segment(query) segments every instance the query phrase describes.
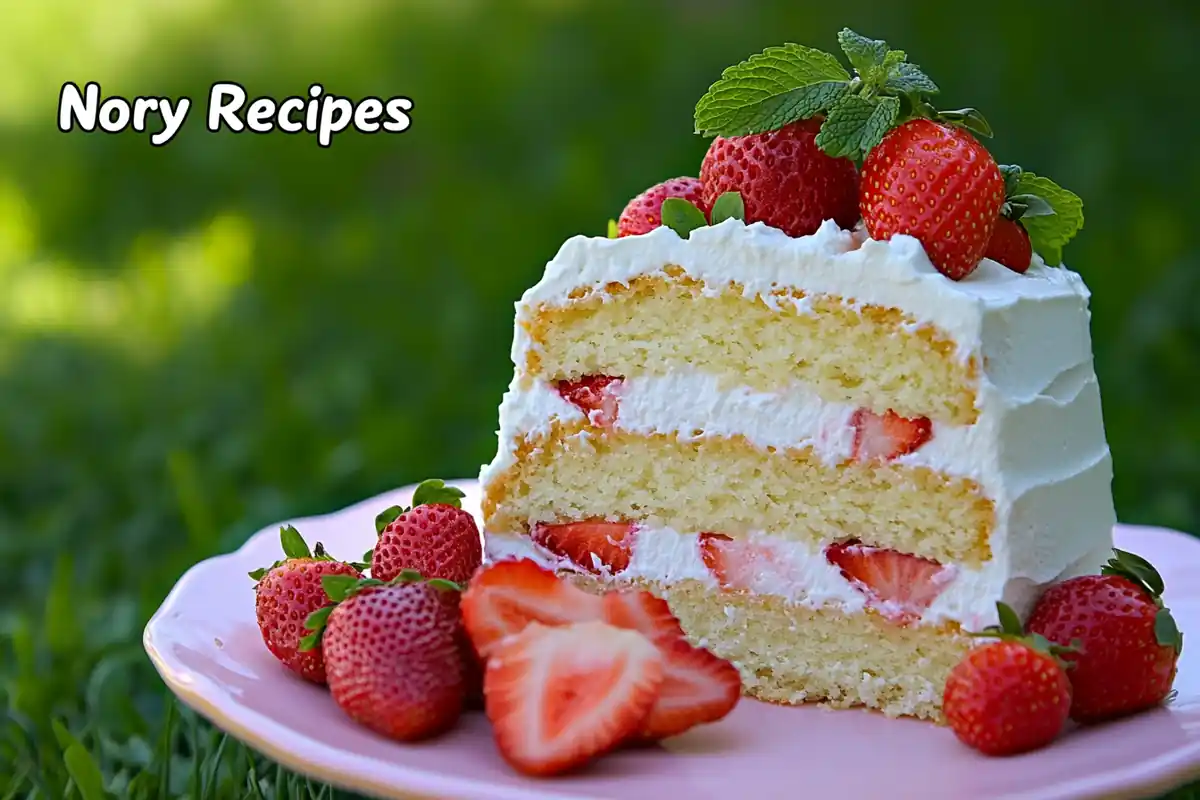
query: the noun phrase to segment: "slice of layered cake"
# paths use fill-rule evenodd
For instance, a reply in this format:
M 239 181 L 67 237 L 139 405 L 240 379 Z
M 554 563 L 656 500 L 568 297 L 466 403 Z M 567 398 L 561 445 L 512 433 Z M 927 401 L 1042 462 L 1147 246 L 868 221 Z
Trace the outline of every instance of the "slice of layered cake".
M 1111 467 L 1090 345 L 1088 291 L 1076 273 L 1046 264 L 1073 232 L 1073 195 L 1015 168 L 1000 169 L 968 130 L 986 124 L 972 111 L 940 115 L 918 104 L 919 92 L 891 111 L 891 124 L 848 143 L 822 133 L 838 115 L 837 98 L 782 120 L 705 125 L 725 83 L 718 82 L 697 110 L 697 129 L 718 133 L 698 179 L 669 181 L 631 203 L 614 238 L 570 238 L 517 306 L 513 380 L 500 408 L 499 454 L 481 475 L 488 558 L 528 558 L 566 573 L 586 588 L 639 585 L 666 599 L 691 639 L 737 665 L 749 695 L 786 704 L 816 700 L 938 719 L 946 676 L 974 641 L 968 634 L 996 622 L 998 600 L 1025 615 L 1045 585 L 1063 577 L 1097 570 L 1112 551 Z M 901 59 L 889 56 L 870 103 L 891 97 L 883 80 Z M 753 58 L 721 79 L 744 85 Z M 816 58 L 792 44 L 771 57 Z M 845 214 L 846 195 L 857 199 L 857 214 Z

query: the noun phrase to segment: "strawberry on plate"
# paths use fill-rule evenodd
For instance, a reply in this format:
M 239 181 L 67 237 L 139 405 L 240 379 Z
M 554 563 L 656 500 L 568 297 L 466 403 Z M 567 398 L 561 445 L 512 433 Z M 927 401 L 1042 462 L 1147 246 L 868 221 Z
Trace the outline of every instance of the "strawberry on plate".
M 776 130 L 750 135 L 715 138 L 703 160 L 700 172 L 704 203 L 710 208 L 723 193 L 739 192 L 744 204 L 745 223 L 762 222 L 795 237 L 813 234 L 824 220 L 831 219 L 845 229 L 853 228 L 858 219 L 858 172 L 853 162 L 846 158 L 834 158 L 821 151 L 815 141 L 823 120 L 814 118 L 791 123 Z
M 557 391 L 562 398 L 574 405 L 587 415 L 590 424 L 602 428 L 611 428 L 617 422 L 619 410 L 619 394 L 623 381 L 623 377 L 604 375 L 587 375 L 575 380 L 559 380 L 555 385 Z
M 567 559 L 580 568 L 595 574 L 616 575 L 628 569 L 637 528 L 633 523 L 610 521 L 599 519 L 590 519 L 576 522 L 553 524 L 537 522 L 531 533 L 532 540 L 556 555 Z
M 639 631 L 658 647 L 663 658 L 663 683 L 655 704 L 638 732 L 638 740 L 651 741 L 681 734 L 697 725 L 718 721 L 733 711 L 741 696 L 741 677 L 734 665 L 703 648 L 693 646 L 685 640 L 681 626 L 670 610 L 666 601 L 646 591 L 629 589 L 607 593 L 604 597 L 605 621 L 612 625 Z
M 326 553 L 319 542 L 311 553 L 299 531 L 289 525 L 281 528 L 281 543 L 285 558 L 269 568 L 256 570 L 249 575 L 255 582 L 255 604 L 257 621 L 265 644 L 270 652 L 289 669 L 306 679 L 319 684 L 326 682 L 325 662 L 321 648 L 301 649 L 301 641 L 310 631 L 302 624 L 310 614 L 327 605 L 329 601 L 322 586 L 322 578 L 331 575 L 342 575 L 357 579 L 361 574 L 354 566 L 335 560 Z
M 1139 555 L 1116 549 L 1100 575 L 1088 575 L 1069 579 L 1048 588 L 1033 609 L 1027 626 L 1030 631 L 1060 645 L 1073 645 L 1075 651 L 1062 656 L 1070 665 L 1069 675 L 1074 693 L 1070 716 L 1080 723 L 1092 723 L 1137 712 L 1161 704 L 1171 691 L 1182 646 L 1182 635 L 1162 599 L 1163 581 L 1156 569 Z
M 350 718 L 387 737 L 402 741 L 416 741 L 444 732 L 455 724 L 464 706 L 465 694 L 461 622 L 457 586 L 442 580 L 407 579 L 407 574 L 397 583 L 381 583 L 377 580 L 325 579 L 326 590 L 337 605 L 322 620 L 314 620 L 325 655 L 329 687 L 334 701 Z
M 496 562 L 477 572 L 463 594 L 461 603 L 464 625 L 477 653 L 487 659 L 500 641 L 524 630 L 532 621 L 551 626 L 603 619 L 602 599 L 558 578 L 554 573 L 539 566 L 529 559 Z
M 364 559 L 370 563 L 372 577 L 385 582 L 393 580 L 404 570 L 413 570 L 428 578 L 439 578 L 458 583 L 466 583 L 482 563 L 482 542 L 477 525 L 472 515 L 461 508 L 462 491 L 434 478 L 421 483 L 413 493 L 412 508 L 390 507 L 376 516 L 376 528 L 379 535 L 373 551 Z
M 1012 755 L 1040 748 L 1052 742 L 1063 730 L 1071 703 L 1071 685 L 1059 657 L 1060 650 L 1039 637 L 1024 637 L 1015 612 L 999 603 L 1001 626 L 984 632 L 1001 640 L 972 649 L 950 673 L 944 690 L 943 711 L 947 722 L 961 742 L 989 756 Z
M 890 410 L 880 414 L 865 408 L 859 408 L 852 413 L 850 421 L 854 434 L 852 447 L 854 459 L 861 462 L 876 460 L 893 460 L 914 451 L 932 438 L 932 421 L 927 417 L 905 418 Z
M 655 704 L 663 679 L 662 657 L 658 648 L 637 632 L 594 621 L 562 626 L 545 626 L 535 622 L 498 645 L 489 657 L 484 679 L 485 707 L 498 749 L 508 763 L 522 773 L 535 776 L 553 775 L 574 769 L 618 747 L 638 733 Z
M 699 208 L 703 213 L 707 214 L 707 209 L 702 199 L 702 188 L 699 180 L 692 177 L 677 177 L 655 185 L 630 200 L 622 212 L 617 223 L 617 236 L 622 237 L 643 234 L 662 226 L 662 204 L 668 198 L 680 198 Z
M 902 624 L 917 620 L 940 594 L 948 583 L 953 571 L 932 560 L 888 549 L 865 546 L 855 540 L 827 546 L 825 553 L 827 561 L 837 567 L 845 578 L 868 598 L 870 606 L 891 620 Z
M 994 158 L 965 127 L 917 117 L 889 131 L 863 161 L 860 208 L 867 231 L 874 240 L 885 240 L 902 233 L 919 239 L 935 269 L 955 281 L 972 273 L 984 256 L 1004 200 L 1004 182 Z

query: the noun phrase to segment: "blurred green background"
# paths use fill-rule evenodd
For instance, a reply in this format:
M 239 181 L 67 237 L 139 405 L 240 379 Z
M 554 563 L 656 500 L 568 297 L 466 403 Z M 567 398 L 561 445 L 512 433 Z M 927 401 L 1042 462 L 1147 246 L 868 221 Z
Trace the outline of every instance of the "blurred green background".
M 692 134 L 692 106 L 722 68 L 770 45 L 792 40 L 832 50 L 844 24 L 903 48 L 943 86 L 942 105 L 982 108 L 999 135 L 988 144 L 998 158 L 1051 176 L 1084 197 L 1088 224 L 1065 257 L 1092 287 L 1094 340 L 1122 520 L 1200 531 L 1200 312 L 1200 262 L 1192 238 L 1200 162 L 1194 148 L 1200 5 L 1183 2 L 859 2 L 852 4 L 699 0 L 669 2 L 320 0 L 10 1 L 0 4 L 0 676 L 0 798 L 59 798 L 96 785 L 93 763 L 112 797 L 246 797 L 304 797 L 328 794 L 251 757 L 187 714 L 173 712 L 139 645 L 141 627 L 183 569 L 279 519 L 327 511 L 424 476 L 472 476 L 493 453 L 496 407 L 508 379 L 512 305 L 567 236 L 600 233 L 631 196 L 663 178 L 696 173 L 707 142 Z M 208 134 L 201 118 L 211 82 L 240 81 L 252 95 L 301 94 L 313 80 L 339 95 L 411 96 L 413 126 L 403 135 L 342 133 L 323 151 L 311 136 Z M 106 93 L 188 95 L 196 104 L 179 138 L 153 149 L 144 134 L 59 134 L 54 123 L 62 81 L 99 81 Z

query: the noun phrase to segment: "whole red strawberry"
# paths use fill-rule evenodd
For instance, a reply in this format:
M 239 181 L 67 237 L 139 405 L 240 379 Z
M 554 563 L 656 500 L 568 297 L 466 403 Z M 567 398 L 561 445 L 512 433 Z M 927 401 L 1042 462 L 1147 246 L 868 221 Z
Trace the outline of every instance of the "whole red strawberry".
M 1026 636 L 1017 613 L 1003 603 L 997 603 L 999 625 L 988 628 L 981 635 L 996 636 L 999 640 L 970 650 L 948 677 L 943 693 L 943 712 L 948 724 L 962 742 L 988 755 L 1012 755 L 1045 746 L 1059 735 L 1066 722 L 1071 702 L 1071 686 L 1060 658 L 1064 650 L 1037 636 Z
M 322 648 L 301 649 L 301 640 L 310 632 L 304 624 L 309 615 L 328 604 L 329 600 L 322 586 L 322 578 L 331 574 L 360 578 L 360 572 L 351 565 L 334 560 L 325 553 L 321 544 L 316 544 L 316 554 L 312 553 L 297 530 L 290 525 L 281 528 L 281 543 L 286 558 L 269 568 L 257 570 L 249 574 L 256 582 L 256 615 L 261 634 L 269 651 L 288 668 L 308 680 L 322 685 L 327 680 Z
M 457 583 L 465 584 L 482 563 L 482 545 L 479 530 L 472 515 L 460 507 L 461 490 L 445 485 L 441 480 L 428 480 L 419 485 L 413 496 L 413 508 L 406 509 L 394 505 L 375 518 L 379 537 L 370 559 L 372 577 L 385 582 L 393 580 L 405 570 L 412 570 L 428 578 L 439 578 Z
M 446 582 L 415 580 L 411 582 L 336 587 L 331 596 L 345 596 L 328 616 L 322 640 L 330 691 L 335 702 L 349 717 L 385 736 L 406 742 L 423 739 L 447 730 L 455 724 L 463 708 L 465 690 L 459 593 Z
M 623 210 L 617 223 L 618 237 L 644 234 L 662 225 L 661 208 L 664 200 L 671 197 L 684 199 L 699 208 L 706 216 L 711 204 L 703 204 L 700 180 L 692 177 L 676 177 L 658 184 L 646 190 L 631 200 Z
M 1064 655 L 1071 665 L 1069 672 L 1074 694 L 1070 717 L 1081 723 L 1091 723 L 1136 712 L 1160 704 L 1170 692 L 1183 639 L 1171 614 L 1162 602 L 1163 580 L 1154 567 L 1137 555 L 1116 549 L 1113 557 L 1103 569 L 1103 574 L 1073 578 L 1050 587 L 1035 606 L 1028 623 L 1029 630 L 1059 644 L 1073 643 L 1078 652 Z
M 813 234 L 824 220 L 831 219 L 844 229 L 852 228 L 858 220 L 858 173 L 853 162 L 845 158 L 832 158 L 820 150 L 814 142 L 824 118 L 814 117 L 790 123 L 779 129 L 759 134 L 714 139 L 703 161 L 700 173 L 705 207 L 710 207 L 724 192 L 739 192 L 744 203 L 746 224 L 761 221 L 794 237 Z
M 1000 170 L 989 152 L 965 128 L 918 117 L 891 129 L 869 153 L 863 163 L 859 209 L 870 237 L 882 241 L 902 233 L 920 240 L 933 266 L 952 280 L 960 280 L 973 272 L 986 252 L 1005 197 L 1005 186 Z
M 1018 273 L 1023 273 L 1027 271 L 1031 263 L 1033 251 L 1029 235 L 1021 223 L 1002 216 L 998 219 L 984 256 L 995 261 Z

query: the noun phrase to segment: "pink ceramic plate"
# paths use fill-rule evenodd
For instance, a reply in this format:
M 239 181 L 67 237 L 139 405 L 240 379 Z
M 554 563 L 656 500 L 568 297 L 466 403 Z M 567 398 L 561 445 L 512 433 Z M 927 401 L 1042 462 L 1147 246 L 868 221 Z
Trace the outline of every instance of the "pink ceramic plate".
M 220 727 L 288 767 L 330 783 L 385 798 L 621 798 L 625 799 L 770 797 L 1007 798 L 1029 800 L 1110 796 L 1151 796 L 1200 776 L 1200 575 L 1200 541 L 1176 532 L 1155 528 L 1119 527 L 1117 545 L 1145 555 L 1162 570 L 1168 589 L 1166 599 L 1193 644 L 1183 654 L 1176 685 L 1178 696 L 1169 706 L 1127 720 L 1073 733 L 1043 751 L 1011 759 L 987 759 L 960 745 L 949 730 L 922 722 L 889 719 L 865 711 L 830 711 L 815 706 L 788 708 L 744 700 L 728 719 L 665 742 L 660 749 L 624 752 L 604 759 L 583 774 L 550 780 L 520 778 L 498 757 L 484 716 L 471 713 L 450 735 L 423 745 L 401 745 L 376 736 L 345 718 L 323 690 L 291 677 L 266 651 L 256 626 L 248 572 L 280 556 L 277 525 L 252 537 L 239 551 L 197 564 L 180 581 L 145 629 L 144 646 L 167 684 L 186 703 Z M 334 553 L 357 557 L 373 543 L 373 515 L 387 506 L 408 501 L 410 486 L 364 502 L 332 515 L 294 521 L 310 543 L 320 540 Z M 464 480 L 467 508 L 478 509 L 478 487 Z

